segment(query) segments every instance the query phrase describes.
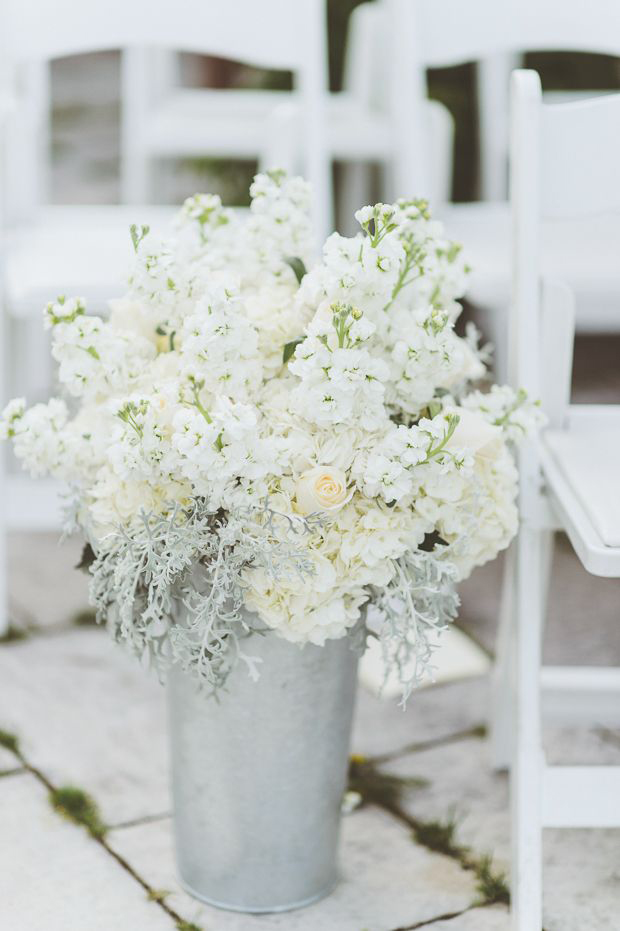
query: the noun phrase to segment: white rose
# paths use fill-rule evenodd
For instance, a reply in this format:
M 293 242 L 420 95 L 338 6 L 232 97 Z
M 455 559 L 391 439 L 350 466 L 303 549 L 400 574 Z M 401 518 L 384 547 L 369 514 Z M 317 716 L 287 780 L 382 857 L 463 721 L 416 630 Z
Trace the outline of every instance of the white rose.
M 334 511 L 340 508 L 351 498 L 352 492 L 347 492 L 346 477 L 344 472 L 333 466 L 317 466 L 303 473 L 297 483 L 296 490 L 296 503 L 298 512 L 305 515 L 319 511 Z
M 453 448 L 464 449 L 477 457 L 493 460 L 498 458 L 501 454 L 504 446 L 501 428 L 491 424 L 480 415 L 461 407 L 457 407 L 451 411 L 459 416 L 459 422 L 445 448 Z

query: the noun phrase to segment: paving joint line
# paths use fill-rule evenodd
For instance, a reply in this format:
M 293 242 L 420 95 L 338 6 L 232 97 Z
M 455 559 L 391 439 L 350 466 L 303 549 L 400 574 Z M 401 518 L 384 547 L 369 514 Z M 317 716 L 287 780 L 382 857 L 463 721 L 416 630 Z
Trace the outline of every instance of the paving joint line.
M 465 914 L 475 908 L 490 907 L 488 906 L 481 906 L 471 905 L 461 910 L 449 913 L 445 913 L 431 919 L 422 920 L 411 925 L 401 926 L 391 930 L 394 931 L 418 931 L 416 930 L 426 928 L 440 921 L 449 921 L 462 915 Z
M 479 854 L 468 846 L 457 846 L 452 849 L 446 848 L 442 849 L 427 842 L 418 836 L 425 825 L 423 821 L 403 810 L 397 802 L 386 801 L 385 799 L 373 799 L 368 802 L 383 810 L 410 829 L 413 834 L 413 842 L 435 854 L 447 857 L 459 865 L 461 869 L 473 873 L 479 881 L 487 857 Z M 474 908 L 480 908 L 498 904 L 510 904 L 502 898 L 484 899 L 484 891 L 482 897 L 472 903 L 464 911 Z M 506 887 L 506 893 L 509 898 L 509 891 Z M 503 884 L 503 873 L 500 878 Z
M 155 823 L 172 817 L 172 812 L 168 811 L 151 815 L 147 815 L 115 824 L 107 824 L 106 828 L 111 831 L 121 830 L 146 824 Z
M 13 776 L 27 773 L 27 769 L 23 766 L 10 769 L 0 770 L 0 779 Z
M 158 906 L 174 921 L 177 927 L 188 927 L 187 921 L 157 895 L 157 891 L 145 880 L 140 876 L 127 860 L 110 846 L 104 837 L 95 836 L 87 830 L 87 836 L 94 842 L 98 844 L 142 887 L 147 894 L 147 899 L 154 902 Z M 44 773 L 25 758 L 21 750 L 18 748 L 11 751 L 22 762 L 22 769 L 36 778 L 47 790 L 50 795 L 56 793 L 57 789 Z
M 365 756 L 366 760 L 374 765 L 392 761 L 402 756 L 409 755 L 448 745 L 468 739 L 475 738 L 481 739 L 486 736 L 487 730 L 485 724 L 480 724 L 436 738 L 430 738 L 424 741 L 419 741 L 408 744 L 396 750 L 373 756 Z

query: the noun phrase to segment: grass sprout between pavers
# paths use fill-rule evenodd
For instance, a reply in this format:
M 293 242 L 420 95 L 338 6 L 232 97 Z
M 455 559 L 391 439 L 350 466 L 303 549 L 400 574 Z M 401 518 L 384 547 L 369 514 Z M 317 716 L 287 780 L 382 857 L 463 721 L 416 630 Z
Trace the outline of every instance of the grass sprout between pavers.
M 0 746 L 11 752 L 20 759 L 20 755 L 19 742 L 17 736 L 0 728 Z
M 0 637 L 0 645 L 7 644 L 14 642 L 23 640 L 28 637 L 28 631 L 10 624 L 8 628 Z
M 106 827 L 102 820 L 95 800 L 86 791 L 74 786 L 55 787 L 43 772 L 27 760 L 20 747 L 19 738 L 14 734 L 0 728 L 0 746 L 13 753 L 25 770 L 37 779 L 47 790 L 50 803 L 56 812 L 79 826 L 86 828 L 93 841 L 101 846 L 144 890 L 148 899 L 164 910 L 174 922 L 177 931 L 204 931 L 201 927 L 184 919 L 164 901 L 167 894 L 164 890 L 153 889 L 133 868 L 129 862 L 110 846 L 106 839 Z
M 105 836 L 106 828 L 100 817 L 97 805 L 91 797 L 81 789 L 71 786 L 64 786 L 49 792 L 49 798 L 53 808 L 68 819 L 85 827 L 94 838 L 99 839 Z
M 504 872 L 493 870 L 491 857 L 487 854 L 477 855 L 470 847 L 458 843 L 456 838 L 457 820 L 453 811 L 445 820 L 435 819 L 428 820 L 417 818 L 406 811 L 403 805 L 403 794 L 408 789 L 424 786 L 428 781 L 412 777 L 401 777 L 382 772 L 374 758 L 353 755 L 350 760 L 349 775 L 349 789 L 361 796 L 362 804 L 375 804 L 389 812 L 408 826 L 416 843 L 432 851 L 452 858 L 464 869 L 472 872 L 475 877 L 478 897 L 472 906 L 484 906 L 510 903 L 510 892 Z

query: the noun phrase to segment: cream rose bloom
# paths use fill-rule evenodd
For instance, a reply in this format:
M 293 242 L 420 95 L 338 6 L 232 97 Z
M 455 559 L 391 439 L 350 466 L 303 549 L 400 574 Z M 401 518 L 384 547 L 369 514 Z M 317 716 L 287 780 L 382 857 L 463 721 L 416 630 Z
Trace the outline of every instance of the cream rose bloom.
M 351 499 L 352 491 L 348 493 L 345 472 L 333 466 L 317 466 L 303 473 L 297 483 L 295 498 L 297 511 L 301 514 L 305 515 L 319 511 L 336 511 Z
M 473 455 L 484 459 L 497 460 L 504 450 L 504 442 L 501 428 L 491 424 L 480 415 L 462 407 L 456 407 L 450 411 L 459 416 L 459 422 L 445 447 L 449 449 L 466 449 Z

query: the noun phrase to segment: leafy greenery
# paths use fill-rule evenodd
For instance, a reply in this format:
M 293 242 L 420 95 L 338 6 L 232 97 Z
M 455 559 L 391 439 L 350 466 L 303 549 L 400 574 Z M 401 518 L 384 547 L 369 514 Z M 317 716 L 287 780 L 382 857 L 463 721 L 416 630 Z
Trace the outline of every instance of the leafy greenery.
M 284 260 L 286 264 L 290 266 L 294 273 L 298 283 L 300 284 L 307 271 L 304 262 L 298 257 L 286 257 Z
M 391 581 L 383 588 L 374 587 L 372 600 L 383 620 L 377 636 L 381 644 L 385 669 L 397 671 L 403 695 L 401 702 L 404 706 L 415 685 L 422 679 L 429 668 L 436 636 L 456 617 L 459 601 L 455 586 L 455 568 L 442 557 L 448 548 L 444 547 L 431 552 L 409 551 L 392 562 L 394 572 Z
M 258 676 L 254 658 L 245 653 L 243 643 L 253 631 L 243 607 L 244 573 L 248 566 L 261 568 L 273 579 L 311 575 L 314 568 L 299 540 L 321 522 L 320 516 L 292 517 L 272 511 L 265 500 L 260 506 L 237 509 L 228 513 L 210 511 L 202 499 L 185 508 L 173 504 L 168 515 L 144 514 L 132 530 L 108 534 L 91 570 L 90 598 L 100 621 L 105 620 L 115 640 L 124 641 L 138 656 L 146 655 L 164 675 L 171 656 L 213 693 L 222 687 L 234 663 L 244 661 L 251 675 Z
M 0 636 L 0 644 L 7 644 L 25 639 L 28 635 L 26 631 L 10 624 L 5 633 Z
M 80 789 L 72 786 L 65 786 L 51 791 L 49 796 L 51 804 L 55 810 L 68 819 L 85 827 L 94 838 L 101 839 L 105 836 L 106 829 L 101 819 L 96 803 L 87 793 Z
M 164 901 L 167 896 L 171 894 L 170 890 L 162 889 L 151 889 L 148 893 L 147 897 L 150 901 L 154 901 L 160 903 Z
M 75 614 L 72 620 L 72 624 L 79 627 L 96 626 L 97 622 L 95 612 L 88 609 L 84 609 Z
M 362 803 L 371 804 L 377 804 L 392 810 L 398 806 L 406 789 L 415 788 L 423 788 L 428 784 L 426 780 L 416 777 L 401 777 L 386 773 L 381 771 L 372 760 L 359 755 L 352 755 L 350 759 L 348 787 L 350 791 L 358 792 L 362 798 Z
M 490 856 L 486 855 L 479 860 L 474 870 L 477 881 L 477 890 L 479 894 L 479 904 L 489 905 L 498 903 L 510 905 L 510 892 L 504 872 L 494 872 L 492 868 L 492 861 Z
M 460 859 L 466 851 L 464 847 L 458 844 L 455 839 L 457 822 L 455 817 L 451 816 L 447 821 L 436 820 L 421 821 L 413 829 L 414 838 L 416 842 L 430 850 L 449 856 L 456 859 Z
M 89 543 L 86 543 L 83 548 L 79 562 L 76 564 L 75 568 L 81 570 L 88 571 L 90 567 L 94 562 L 96 557 L 94 551 Z
M 20 756 L 19 742 L 17 737 L 13 734 L 3 730 L 0 730 L 0 746 L 13 753 L 17 756 Z
M 283 364 L 286 364 L 293 355 L 297 346 L 303 341 L 304 337 L 300 337 L 296 339 L 286 343 L 283 348 Z

